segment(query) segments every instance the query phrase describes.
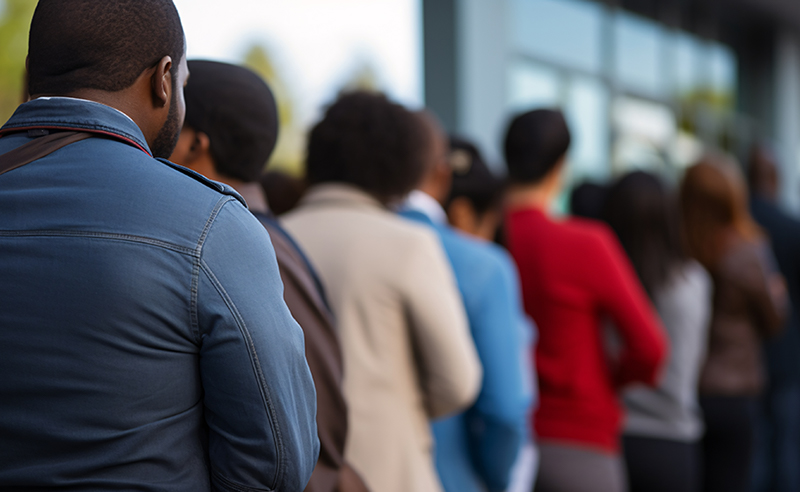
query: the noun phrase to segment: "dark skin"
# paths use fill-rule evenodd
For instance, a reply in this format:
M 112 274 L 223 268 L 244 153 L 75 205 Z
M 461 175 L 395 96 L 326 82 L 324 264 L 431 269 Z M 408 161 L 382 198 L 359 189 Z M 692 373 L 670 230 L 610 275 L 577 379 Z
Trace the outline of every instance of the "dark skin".
M 148 144 L 152 146 L 167 121 L 171 106 L 173 94 L 172 75 L 173 61 L 170 56 L 165 56 L 155 65 L 143 71 L 131 86 L 120 91 L 112 92 L 94 89 L 80 89 L 67 94 L 31 94 L 31 99 L 46 96 L 59 96 L 79 98 L 101 103 L 121 111 L 132 119 L 141 130 Z M 185 104 L 183 90 L 189 78 L 189 72 L 185 54 L 178 63 L 176 88 L 180 88 L 175 95 L 179 120 L 178 129 L 182 125 L 185 115 Z

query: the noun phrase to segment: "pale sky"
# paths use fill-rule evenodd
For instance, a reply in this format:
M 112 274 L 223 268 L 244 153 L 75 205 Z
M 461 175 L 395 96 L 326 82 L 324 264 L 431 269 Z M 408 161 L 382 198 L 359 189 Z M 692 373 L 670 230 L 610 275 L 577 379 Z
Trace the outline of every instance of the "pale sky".
M 406 104 L 417 106 L 423 102 L 421 12 L 421 0 L 173 0 L 181 15 L 186 35 L 189 58 L 203 58 L 234 62 L 240 62 L 247 48 L 255 41 L 262 43 L 269 51 L 279 73 L 290 89 L 302 122 L 309 123 L 319 115 L 318 110 L 333 98 L 337 90 L 366 61 L 376 70 L 383 89 L 392 97 Z

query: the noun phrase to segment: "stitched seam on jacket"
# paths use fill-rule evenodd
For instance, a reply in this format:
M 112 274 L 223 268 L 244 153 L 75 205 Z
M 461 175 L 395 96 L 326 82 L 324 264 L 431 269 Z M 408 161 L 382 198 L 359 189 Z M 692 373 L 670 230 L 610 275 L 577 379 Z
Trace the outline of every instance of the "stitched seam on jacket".
M 37 230 L 28 231 L 8 230 L 0 230 L 0 237 L 60 237 L 89 238 L 106 239 L 146 244 L 193 256 L 197 255 L 195 250 L 165 241 L 141 236 L 125 234 L 88 231 Z
M 212 468 L 212 473 L 216 479 L 223 483 L 223 485 L 231 489 L 236 492 L 272 492 L 276 489 L 268 488 L 270 489 L 254 488 L 248 487 L 237 484 L 229 480 L 223 476 L 216 470 Z
M 253 370 L 259 383 L 259 388 L 262 394 L 262 401 L 266 407 L 269 423 L 275 440 L 276 456 L 276 472 L 271 488 L 274 489 L 280 481 L 284 472 L 285 465 L 283 461 L 283 444 L 276 414 L 271 395 L 262 370 L 261 365 L 250 334 L 241 316 L 229 295 L 206 263 L 201 258 L 200 262 L 202 270 L 209 278 L 235 319 L 237 326 L 245 341 Z
M 233 198 L 228 196 L 222 196 L 210 214 L 199 237 L 194 250 L 190 291 L 190 325 L 198 345 L 202 345 L 202 334 L 199 325 L 199 318 L 197 310 L 198 304 L 199 277 L 200 267 L 200 260 L 202 253 L 202 248 L 212 225 L 219 213 L 220 209 Z
M 47 122 L 41 121 L 36 122 L 28 121 L 22 121 L 4 125 L 1 129 L 5 132 L 12 130 L 35 126 L 55 128 L 62 126 L 77 130 L 95 130 L 108 132 L 131 140 L 141 147 L 142 144 L 140 138 L 133 134 L 120 129 L 119 127 L 106 125 L 94 122 L 85 122 L 59 121 L 52 120 Z

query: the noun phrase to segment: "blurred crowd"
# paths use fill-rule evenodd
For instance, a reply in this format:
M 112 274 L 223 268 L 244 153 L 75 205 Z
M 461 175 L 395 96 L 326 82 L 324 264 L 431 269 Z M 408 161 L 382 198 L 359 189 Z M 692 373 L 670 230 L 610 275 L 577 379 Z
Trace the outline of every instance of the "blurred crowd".
M 554 215 L 554 203 L 562 192 L 571 134 L 560 111 L 537 109 L 511 118 L 504 142 L 507 177 L 501 180 L 492 173 L 473 144 L 456 137 L 446 137 L 431 113 L 414 114 L 426 136 L 414 145 L 423 153 L 402 167 L 410 175 L 419 161 L 427 168 L 404 186 L 384 160 L 403 154 L 372 132 L 389 122 L 369 119 L 369 109 L 359 116 L 359 105 L 391 105 L 382 95 L 342 94 L 310 135 L 308 179 L 279 191 L 277 173 L 263 176 L 264 191 L 278 194 L 287 226 L 307 250 L 331 290 L 355 289 L 360 303 L 380 302 L 341 279 L 344 257 L 354 253 L 359 269 L 370 255 L 390 264 L 389 245 L 380 247 L 363 237 L 356 242 L 371 245 L 359 253 L 336 220 L 347 221 L 346 201 L 323 208 L 313 197 L 324 190 L 347 187 L 378 200 L 384 208 L 435 229 L 456 279 L 484 376 L 478 398 L 461 417 L 433 421 L 436 467 L 445 491 L 506 490 L 512 483 L 512 459 L 497 462 L 497 456 L 515 457 L 522 442 L 534 442 L 539 460 L 519 463 L 533 471 L 536 491 L 676 491 L 797 490 L 800 440 L 797 430 L 798 403 L 796 330 L 789 301 L 796 295 L 799 222 L 782 211 L 777 203 L 778 167 L 766 146 L 754 148 L 745 179 L 741 166 L 731 156 L 711 152 L 687 170 L 676 188 L 652 172 L 634 171 L 619 177 L 609 184 L 583 183 L 571 190 L 569 217 Z M 374 147 L 357 170 L 320 179 L 313 164 L 315 137 L 339 111 L 351 120 L 365 119 L 358 125 L 339 124 L 339 141 Z M 506 285 L 491 283 L 487 269 L 509 251 L 513 261 Z M 528 409 L 530 420 L 520 426 L 524 405 L 518 379 L 539 395 Z M 324 153 L 326 159 L 355 164 L 358 159 L 339 157 L 344 147 Z M 346 364 L 350 368 L 348 344 L 364 342 L 341 331 Z M 398 187 L 391 196 L 379 181 L 366 182 L 372 172 Z M 364 461 L 365 476 L 370 477 L 378 462 Z M 330 231 L 320 229 L 321 224 L 338 224 Z M 531 357 L 516 357 L 521 346 Z M 364 224 L 370 235 L 383 233 Z M 376 490 L 390 490 L 387 483 L 375 486 Z M 517 438 L 507 434 L 516 424 Z M 501 415 L 518 417 L 502 422 Z M 465 258 L 469 246 L 477 251 Z
M 504 140 L 505 177 L 497 177 L 470 141 L 446 134 L 431 111 L 411 111 L 375 92 L 342 93 L 310 132 L 305 180 L 270 171 L 260 177 L 260 189 L 241 184 L 221 160 L 205 171 L 179 152 L 171 158 L 242 191 L 254 213 L 269 211 L 307 257 L 333 314 L 342 355 L 343 393 L 350 414 L 344 458 L 370 490 L 683 491 L 797 490 L 800 395 L 793 372 L 798 353 L 784 337 L 797 337 L 790 321 L 789 292 L 794 296 L 797 276 L 794 260 L 800 225 L 777 206 L 778 168 L 766 146 L 755 148 L 745 178 L 739 164 L 723 153 L 709 153 L 687 170 L 676 188 L 654 173 L 636 170 L 607 184 L 583 183 L 570 191 L 570 216 L 554 214 L 554 203 L 563 193 L 571 139 L 567 122 L 558 110 L 536 109 L 510 118 Z M 237 117 L 211 126 L 191 101 L 232 105 L 210 91 L 200 96 L 190 81 L 185 132 L 247 131 Z M 194 79 L 204 78 L 203 62 L 189 62 Z M 253 181 L 265 154 L 253 162 Z M 212 66 L 221 73 L 234 67 Z
M 570 191 L 570 215 L 553 212 L 566 187 L 572 133 L 560 110 L 535 108 L 509 117 L 502 143 L 505 169 L 500 178 L 471 141 L 445 132 L 434 113 L 404 107 L 378 92 L 342 92 L 309 132 L 304 179 L 264 170 L 279 133 L 276 103 L 269 86 L 247 68 L 193 59 L 171 72 L 164 60 L 116 89 L 113 81 L 86 88 L 47 66 L 65 62 L 50 38 L 86 26 L 78 17 L 59 13 L 57 2 L 44 2 L 31 32 L 31 99 L 0 131 L 0 207 L 11 212 L 0 220 L 0 303 L 0 488 L 14 491 L 76 486 L 80 490 L 197 490 L 306 490 L 310 492 L 524 492 L 800 491 L 800 341 L 796 317 L 800 224 L 777 205 L 778 167 L 767 146 L 758 146 L 744 167 L 726 154 L 710 152 L 686 170 L 676 187 L 652 172 L 634 171 L 607 183 L 583 183 Z M 31 146 L 67 129 L 88 133 L 61 150 Z M 172 73 L 185 78 L 183 98 L 159 83 Z M 100 45 L 90 34 L 68 38 L 76 46 L 95 42 L 95 58 L 104 56 Z M 305 345 L 291 337 L 298 324 Z M 90 298 L 91 316 L 80 313 Z

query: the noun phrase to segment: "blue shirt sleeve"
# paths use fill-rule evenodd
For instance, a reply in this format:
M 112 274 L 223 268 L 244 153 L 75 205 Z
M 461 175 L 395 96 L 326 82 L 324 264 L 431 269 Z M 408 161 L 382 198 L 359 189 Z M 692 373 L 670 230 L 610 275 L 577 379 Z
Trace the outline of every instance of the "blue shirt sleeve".
M 511 261 L 497 254 L 493 267 L 484 279 L 481 299 L 467 308 L 477 349 L 484 367 L 484 381 L 482 390 L 473 408 L 468 413 L 472 454 L 477 469 L 491 491 L 505 490 L 509 484 L 510 472 L 521 446 L 527 435 L 527 418 L 532 400 L 531 369 L 528 365 L 531 335 L 527 333 L 531 328 L 521 307 L 518 283 Z
M 316 462 L 319 449 L 316 427 L 316 402 L 314 385 L 305 358 L 303 333 L 291 315 L 283 299 L 283 288 L 273 248 L 266 231 L 242 205 L 230 199 L 219 209 L 217 217 L 208 228 L 192 288 L 197 333 L 201 340 L 200 369 L 204 393 L 205 418 L 209 432 L 208 443 L 211 480 L 216 490 L 261 490 L 302 491 L 309 479 Z

